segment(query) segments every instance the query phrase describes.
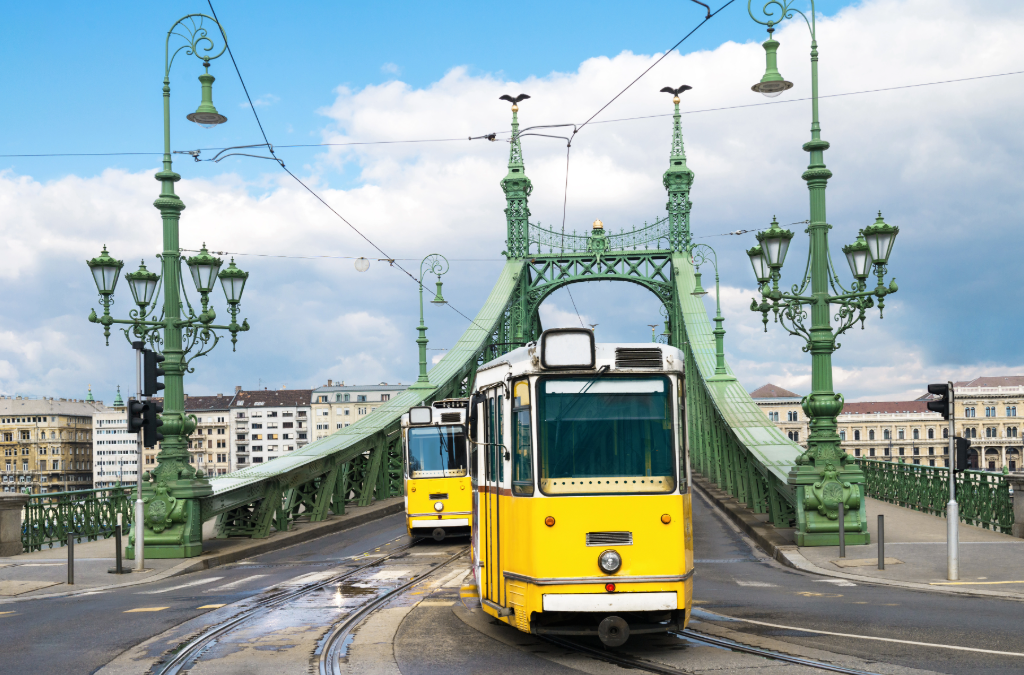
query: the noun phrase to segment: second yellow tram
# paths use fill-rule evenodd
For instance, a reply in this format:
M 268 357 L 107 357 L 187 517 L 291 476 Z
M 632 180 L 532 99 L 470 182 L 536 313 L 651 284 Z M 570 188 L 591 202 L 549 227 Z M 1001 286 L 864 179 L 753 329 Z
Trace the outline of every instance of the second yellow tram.
M 608 646 L 622 645 L 631 634 L 663 632 L 686 627 L 692 600 L 693 555 L 690 480 L 686 447 L 684 396 L 684 358 L 680 349 L 660 344 L 595 344 L 592 330 L 558 329 L 545 331 L 539 340 L 479 367 L 470 404 L 470 460 L 474 499 L 473 553 L 478 587 L 484 612 L 527 633 L 598 636 Z
M 405 498 L 407 529 L 410 536 L 429 536 L 439 541 L 448 536 L 469 535 L 471 531 L 472 505 L 472 487 L 468 472 L 465 423 L 467 399 L 447 399 L 428 406 L 413 407 L 401 419 L 405 457 Z

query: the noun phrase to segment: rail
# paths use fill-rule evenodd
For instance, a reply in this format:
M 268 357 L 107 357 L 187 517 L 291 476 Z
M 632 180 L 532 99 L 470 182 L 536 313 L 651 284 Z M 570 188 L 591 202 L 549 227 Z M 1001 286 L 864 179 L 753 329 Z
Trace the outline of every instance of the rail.
M 22 527 L 22 545 L 25 552 L 40 551 L 44 544 L 53 549 L 54 544 L 65 546 L 69 535 L 74 535 L 77 541 L 93 541 L 113 535 L 117 524 L 117 514 L 122 514 L 122 525 L 126 526 L 132 521 L 132 487 L 105 488 L 31 495 L 25 509 Z
M 900 462 L 857 458 L 856 462 L 865 474 L 867 496 L 932 515 L 945 517 L 949 493 L 947 468 L 908 464 Z M 1010 534 L 1014 522 L 1013 501 L 1007 476 L 978 470 L 966 470 L 955 475 L 956 494 L 961 522 L 1000 532 Z

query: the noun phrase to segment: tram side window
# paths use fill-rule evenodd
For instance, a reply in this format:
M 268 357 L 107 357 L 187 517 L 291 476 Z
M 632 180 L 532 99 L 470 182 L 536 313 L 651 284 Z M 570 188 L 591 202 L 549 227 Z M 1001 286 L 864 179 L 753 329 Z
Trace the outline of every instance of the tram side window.
M 495 415 L 495 400 L 492 396 L 487 399 L 487 410 L 485 434 L 486 450 L 486 465 L 485 470 L 486 476 L 486 480 L 493 482 L 495 478 L 495 448 L 494 443 L 496 442 L 495 435 L 496 422 Z
M 504 427 L 504 421 L 503 396 L 498 394 L 496 407 L 497 409 L 497 422 L 496 427 L 497 437 L 495 451 L 495 456 L 498 469 L 498 474 L 497 479 L 499 483 L 504 483 L 504 451 L 503 447 L 504 441 L 503 431 Z
M 679 431 L 679 461 L 680 491 L 685 492 L 688 484 L 687 477 L 688 463 L 686 455 L 687 449 L 686 436 L 687 431 L 686 427 L 684 386 L 678 386 L 678 405 L 679 417 L 677 423 Z
M 530 395 L 528 380 L 521 380 L 514 385 L 513 391 L 514 395 L 512 411 L 513 473 L 512 477 L 513 493 L 520 496 L 532 496 L 534 492 L 532 464 L 532 446 Z

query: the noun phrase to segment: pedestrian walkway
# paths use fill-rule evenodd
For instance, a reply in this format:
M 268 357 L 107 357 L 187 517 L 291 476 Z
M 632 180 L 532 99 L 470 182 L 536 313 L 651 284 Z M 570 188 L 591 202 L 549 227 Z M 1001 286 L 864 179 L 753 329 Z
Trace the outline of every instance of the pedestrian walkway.
M 923 590 L 964 592 L 985 595 L 998 595 L 1024 599 L 1024 540 L 971 525 L 959 523 L 959 580 L 951 583 L 947 578 L 946 519 L 870 498 L 866 502 L 871 543 L 867 545 L 846 546 L 846 559 L 839 558 L 839 546 L 801 547 L 795 546 L 795 529 L 775 528 L 767 523 L 767 516 L 752 513 L 730 496 L 700 478 L 696 483 L 726 514 L 772 556 L 787 565 L 810 572 L 854 580 L 875 581 Z M 884 540 L 885 570 L 878 569 L 878 515 L 884 515 Z
M 186 559 L 145 559 L 145 572 L 119 575 L 108 573 L 116 564 L 115 538 L 75 544 L 74 585 L 68 585 L 67 546 L 55 547 L 0 559 L 0 604 L 19 599 L 95 591 L 124 586 L 143 584 L 244 559 L 346 529 L 402 511 L 405 505 L 402 497 L 375 502 L 370 507 L 349 507 L 346 514 L 315 523 L 300 519 L 286 532 L 275 532 L 265 539 L 234 538 L 216 539 L 214 520 L 206 522 L 203 529 L 204 549 L 203 555 Z M 134 561 L 123 558 L 123 568 L 134 568 Z M 127 547 L 127 535 L 121 544 Z

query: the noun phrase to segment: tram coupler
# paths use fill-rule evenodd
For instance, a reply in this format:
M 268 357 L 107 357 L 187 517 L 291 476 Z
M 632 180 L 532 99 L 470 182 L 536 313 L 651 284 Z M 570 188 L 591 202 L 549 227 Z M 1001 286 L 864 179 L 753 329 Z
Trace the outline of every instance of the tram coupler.
M 432 531 L 432 536 L 434 540 L 440 542 L 445 538 L 446 534 L 445 530 L 442 528 L 434 528 L 433 533 Z
M 604 618 L 600 623 L 598 627 L 598 637 L 605 646 L 612 647 L 618 647 L 624 644 L 628 639 L 630 635 L 630 631 L 628 623 L 621 617 L 612 615 Z

